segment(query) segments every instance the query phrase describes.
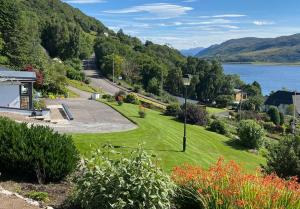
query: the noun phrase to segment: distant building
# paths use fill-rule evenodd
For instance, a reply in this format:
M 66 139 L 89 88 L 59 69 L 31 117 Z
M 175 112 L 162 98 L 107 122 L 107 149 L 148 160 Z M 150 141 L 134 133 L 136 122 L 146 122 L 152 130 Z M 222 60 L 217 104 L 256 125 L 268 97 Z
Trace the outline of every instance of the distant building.
M 280 90 L 270 95 L 267 99 L 265 103 L 266 110 L 267 110 L 272 106 L 276 106 L 279 110 L 279 111 L 283 113 L 287 113 L 289 107 L 294 104 L 295 105 L 296 105 L 298 113 L 300 113 L 300 94 L 298 91 L 296 94 L 296 98 L 295 96 L 295 92 L 290 91 Z
M 300 117 L 300 94 L 296 95 L 293 95 L 293 102 L 296 108 L 297 113 Z
M 247 93 L 242 91 L 241 89 L 234 89 L 234 103 L 238 103 L 237 104 L 241 102 L 242 101 L 248 100 L 247 99 Z
M 0 67 L 0 107 L 12 108 L 28 110 L 33 110 L 33 98 L 32 100 L 33 92 L 33 84 L 36 80 L 36 76 L 35 72 L 14 71 L 3 68 Z

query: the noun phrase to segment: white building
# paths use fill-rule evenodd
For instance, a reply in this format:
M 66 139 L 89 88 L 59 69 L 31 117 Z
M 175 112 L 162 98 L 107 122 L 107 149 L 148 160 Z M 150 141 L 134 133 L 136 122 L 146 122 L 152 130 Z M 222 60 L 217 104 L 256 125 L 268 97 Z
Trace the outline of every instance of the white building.
M 15 71 L 10 70 L 0 67 L 0 107 L 20 109 L 29 110 L 33 110 L 33 98 L 32 100 L 33 92 L 33 84 L 36 80 L 36 76 L 35 72 L 31 72 Z

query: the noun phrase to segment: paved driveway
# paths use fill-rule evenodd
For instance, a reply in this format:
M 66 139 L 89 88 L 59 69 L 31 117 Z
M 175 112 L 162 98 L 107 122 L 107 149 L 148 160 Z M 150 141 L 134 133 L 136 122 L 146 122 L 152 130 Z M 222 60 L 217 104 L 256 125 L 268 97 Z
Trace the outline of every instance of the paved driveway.
M 82 98 L 71 99 L 51 100 L 47 100 L 46 103 L 48 105 L 57 105 L 66 104 L 74 118 L 74 120 L 70 121 L 64 120 L 55 124 L 50 124 L 50 127 L 54 128 L 57 131 L 63 133 L 104 133 L 119 132 L 132 130 L 138 127 L 130 121 L 119 113 L 110 107 L 102 103 L 87 99 L 90 97 L 90 93 L 88 93 L 69 87 L 73 91 L 80 95 Z

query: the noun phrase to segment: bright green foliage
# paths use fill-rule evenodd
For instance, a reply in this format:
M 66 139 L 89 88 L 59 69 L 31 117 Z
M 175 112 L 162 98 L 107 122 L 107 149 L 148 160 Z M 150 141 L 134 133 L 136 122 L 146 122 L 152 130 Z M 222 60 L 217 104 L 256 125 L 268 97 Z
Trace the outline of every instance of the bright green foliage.
M 280 140 L 279 143 L 273 145 L 269 148 L 269 152 L 267 156 L 267 164 L 264 169 L 269 173 L 271 173 L 275 172 L 278 176 L 286 178 L 294 176 L 296 176 L 300 179 L 300 136 L 296 137 L 290 136 Z
M 260 125 L 255 122 L 257 121 L 251 120 L 244 120 L 240 122 L 238 126 L 237 131 L 239 137 L 242 145 L 248 148 L 253 149 L 258 148 L 263 144 L 264 130 Z
M 71 136 L 63 135 L 53 132 L 53 130 L 47 127 L 41 126 L 33 126 L 29 129 L 25 123 L 20 124 L 5 118 L 0 118 L 0 171 L 5 175 L 14 175 L 20 178 L 28 178 L 32 180 L 38 180 L 41 184 L 49 181 L 58 181 L 64 178 L 74 170 L 77 164 L 78 157 L 78 153 L 72 141 Z
M 280 115 L 279 111 L 277 107 L 272 106 L 272 107 L 269 108 L 268 112 L 267 112 L 270 117 L 271 121 L 276 125 L 280 125 L 280 120 L 281 122 Z
M 224 122 L 219 120 L 214 120 L 209 126 L 209 130 L 213 131 L 217 133 L 225 135 L 226 133 L 227 135 L 228 130 L 227 132 L 226 126 Z
M 32 191 L 28 193 L 27 192 L 26 197 L 27 197 L 34 200 L 39 201 L 40 201 L 44 202 L 49 201 L 49 197 L 48 193 L 44 192 L 40 192 Z
M 143 142 L 146 150 L 150 150 L 162 160 L 159 165 L 168 173 L 175 166 L 189 162 L 207 167 L 216 161 L 220 156 L 224 156 L 226 161 L 233 160 L 246 166 L 248 172 L 253 172 L 257 166 L 264 163 L 264 159 L 261 155 L 257 155 L 247 152 L 242 151 L 232 146 L 227 146 L 231 139 L 221 135 L 211 132 L 200 126 L 191 125 L 187 125 L 187 134 L 188 140 L 187 145 L 187 149 L 185 153 L 181 152 L 182 148 L 183 124 L 172 117 L 165 116 L 159 111 L 147 109 L 147 118 L 140 118 L 138 114 L 139 106 L 126 103 L 119 107 L 115 102 L 107 103 L 119 111 L 138 125 L 137 129 L 121 133 L 99 134 L 73 134 L 74 141 L 82 154 L 88 154 L 92 147 L 102 147 L 105 143 L 110 142 L 115 146 L 121 146 L 120 151 L 127 151 L 128 147 L 135 148 L 139 143 Z
M 181 109 L 180 110 L 180 105 L 177 103 L 173 103 L 175 104 L 168 105 L 165 112 L 165 115 L 176 117 L 177 117 Z
M 166 209 L 171 208 L 171 199 L 174 193 L 174 186 L 169 177 L 156 166 L 149 155 L 148 155 L 140 149 L 132 152 L 128 157 L 123 155 L 116 157 L 110 149 L 107 153 L 98 151 L 94 153 L 90 159 L 85 159 L 75 180 L 76 185 L 75 190 L 75 195 L 74 199 L 82 208 L 89 209 L 142 209 L 149 208 Z

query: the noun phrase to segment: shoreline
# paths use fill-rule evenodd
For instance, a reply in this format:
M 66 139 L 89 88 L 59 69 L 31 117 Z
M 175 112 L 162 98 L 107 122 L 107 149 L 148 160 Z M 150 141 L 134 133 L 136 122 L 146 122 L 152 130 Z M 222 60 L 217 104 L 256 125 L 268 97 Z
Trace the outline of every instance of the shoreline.
M 300 66 L 300 62 L 294 63 L 284 63 L 268 62 L 222 62 L 223 65 L 229 64 L 236 65 L 234 64 L 239 65 L 254 65 L 271 66 Z

